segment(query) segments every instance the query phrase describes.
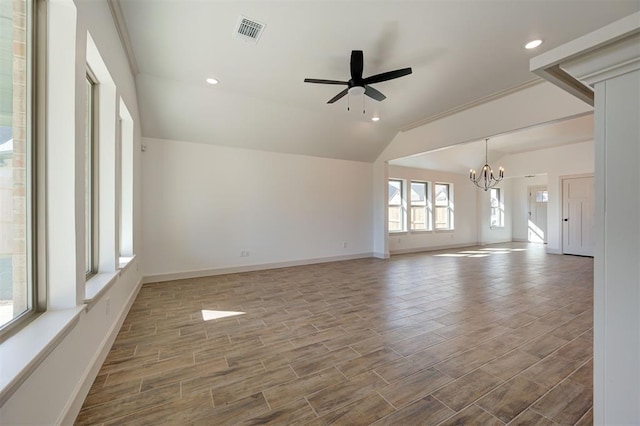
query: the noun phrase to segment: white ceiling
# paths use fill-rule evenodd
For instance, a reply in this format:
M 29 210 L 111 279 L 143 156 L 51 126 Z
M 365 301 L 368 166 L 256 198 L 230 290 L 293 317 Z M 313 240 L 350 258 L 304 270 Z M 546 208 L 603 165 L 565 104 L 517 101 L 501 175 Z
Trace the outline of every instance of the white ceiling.
M 136 78 L 144 136 L 362 161 L 374 161 L 399 130 L 421 120 L 534 79 L 528 70 L 531 57 L 639 10 L 639 0 L 574 0 L 310 1 L 237 1 L 119 0 L 140 72 Z M 361 98 L 351 98 L 351 111 L 347 113 L 347 97 L 330 106 L 325 103 L 343 87 L 302 83 L 304 78 L 348 80 L 350 51 L 356 49 L 364 50 L 364 76 L 410 66 L 414 74 L 373 86 L 388 96 L 382 103 L 367 98 L 363 115 Z M 243 42 L 232 35 L 240 14 L 267 24 L 258 44 Z M 534 52 L 523 50 L 523 43 L 538 36 L 546 42 Z M 205 84 L 207 76 L 221 80 L 217 87 Z M 383 117 L 377 124 L 369 120 L 374 114 Z
M 501 165 L 494 162 L 506 155 L 533 151 L 557 146 L 568 145 L 593 140 L 593 114 L 578 117 L 521 130 L 516 132 L 490 137 L 488 144 L 488 151 L 489 163 L 494 169 Z M 470 169 L 480 170 L 484 163 L 485 155 L 485 140 L 480 140 L 467 143 L 463 143 L 438 150 L 389 161 L 389 164 L 395 165 L 466 174 Z

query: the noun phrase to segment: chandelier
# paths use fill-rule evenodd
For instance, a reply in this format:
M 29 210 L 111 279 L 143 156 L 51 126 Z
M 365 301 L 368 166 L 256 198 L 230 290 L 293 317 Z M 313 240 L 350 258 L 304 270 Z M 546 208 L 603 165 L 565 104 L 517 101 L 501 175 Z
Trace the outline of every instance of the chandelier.
M 500 166 L 497 177 L 495 177 L 492 169 L 488 163 L 488 137 L 485 141 L 485 163 L 478 176 L 476 174 L 475 170 L 471 169 L 469 179 L 479 188 L 484 189 L 485 192 L 490 188 L 494 187 L 503 179 L 504 175 L 504 169 Z

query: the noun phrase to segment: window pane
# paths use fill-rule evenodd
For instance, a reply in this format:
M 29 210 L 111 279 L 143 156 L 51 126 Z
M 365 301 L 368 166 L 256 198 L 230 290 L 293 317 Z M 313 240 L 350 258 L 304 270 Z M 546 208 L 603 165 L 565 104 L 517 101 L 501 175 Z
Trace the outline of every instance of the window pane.
M 93 90 L 94 84 L 88 75 L 85 82 L 86 100 L 85 133 L 85 271 L 87 275 L 93 273 L 93 252 L 92 248 L 93 244 L 93 179 Z
M 536 202 L 540 202 L 544 203 L 548 202 L 548 191 L 544 190 L 545 191 L 536 191 Z
M 402 195 L 402 182 L 398 180 L 389 180 L 389 196 L 388 194 L 389 205 L 401 205 Z
M 435 206 L 435 225 L 436 229 L 450 229 L 449 214 L 448 207 L 441 207 Z
M 445 184 L 436 184 L 435 187 L 436 194 L 435 201 L 435 206 L 448 206 L 449 202 L 449 185 Z
M 420 182 L 411 182 L 411 201 L 412 205 L 426 205 L 426 195 L 427 197 L 426 183 Z
M 0 1 L 0 211 L 0 328 L 32 308 L 31 278 L 28 267 L 31 248 L 27 236 L 30 223 L 30 189 L 31 185 L 29 173 L 31 166 L 30 154 L 31 150 L 29 124 L 31 119 L 30 112 L 30 62 L 28 58 L 31 50 L 29 30 L 30 26 L 30 3 L 24 0 Z
M 395 179 L 389 179 L 389 196 L 388 229 L 390 231 L 406 231 L 406 205 L 403 207 L 403 181 Z
M 427 230 L 426 223 L 426 208 L 421 206 L 411 207 L 411 230 Z

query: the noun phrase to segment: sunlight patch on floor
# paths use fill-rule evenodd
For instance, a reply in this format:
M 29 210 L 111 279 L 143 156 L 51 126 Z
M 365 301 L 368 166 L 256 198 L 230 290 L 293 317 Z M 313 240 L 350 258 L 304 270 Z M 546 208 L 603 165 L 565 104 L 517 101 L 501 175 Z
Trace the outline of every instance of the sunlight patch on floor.
M 209 321 L 222 318 L 245 314 L 245 312 L 226 311 L 206 310 L 201 310 L 203 321 Z
M 526 251 L 526 249 L 520 248 L 510 248 L 507 247 L 503 248 L 481 248 L 477 250 L 472 250 L 460 251 L 456 253 L 447 253 L 437 254 L 433 257 L 462 257 L 479 258 L 488 257 L 495 254 L 508 254 L 513 252 L 517 252 Z

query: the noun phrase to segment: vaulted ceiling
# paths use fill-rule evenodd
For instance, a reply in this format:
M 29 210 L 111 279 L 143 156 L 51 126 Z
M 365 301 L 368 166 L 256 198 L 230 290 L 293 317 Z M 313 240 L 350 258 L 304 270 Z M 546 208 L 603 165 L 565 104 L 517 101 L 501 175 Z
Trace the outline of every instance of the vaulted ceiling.
M 529 58 L 639 10 L 639 0 L 581 0 L 311 1 L 237 1 L 119 0 L 138 73 L 136 77 L 143 136 L 360 161 L 373 161 L 398 132 L 420 121 L 535 79 L 529 71 Z M 350 52 L 355 49 L 364 50 L 364 76 L 399 68 L 413 67 L 412 75 L 373 85 L 388 97 L 381 103 L 366 97 L 363 110 L 363 97 L 347 96 L 333 104 L 326 104 L 343 87 L 303 83 L 305 77 L 348 81 Z M 241 14 L 267 25 L 257 43 L 247 42 L 233 36 Z M 536 37 L 544 40 L 543 45 L 531 52 L 523 48 L 524 43 Z M 214 87 L 204 81 L 211 76 L 220 81 Z M 371 122 L 373 116 L 380 116 L 380 122 Z

